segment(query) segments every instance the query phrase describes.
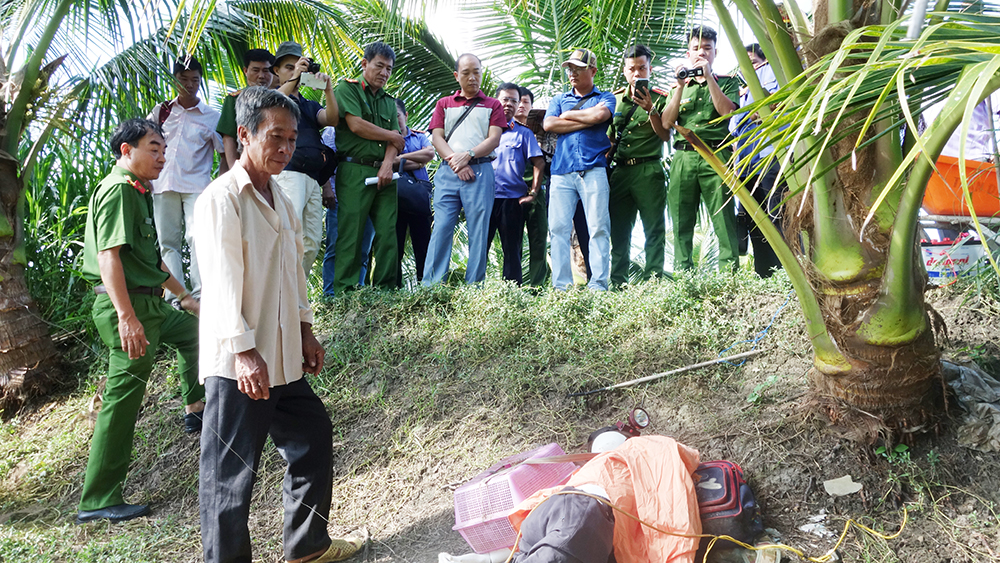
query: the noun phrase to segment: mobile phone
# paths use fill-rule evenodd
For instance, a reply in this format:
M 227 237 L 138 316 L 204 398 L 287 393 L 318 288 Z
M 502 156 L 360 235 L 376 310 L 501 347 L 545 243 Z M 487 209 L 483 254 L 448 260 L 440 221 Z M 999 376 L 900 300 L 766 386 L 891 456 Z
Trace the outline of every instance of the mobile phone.
M 643 95 L 648 95 L 649 89 L 649 78 L 639 78 L 635 80 L 634 89 L 635 92 L 642 92 Z
M 326 88 L 326 81 L 320 79 L 313 73 L 304 72 L 300 74 L 300 86 L 321 90 Z

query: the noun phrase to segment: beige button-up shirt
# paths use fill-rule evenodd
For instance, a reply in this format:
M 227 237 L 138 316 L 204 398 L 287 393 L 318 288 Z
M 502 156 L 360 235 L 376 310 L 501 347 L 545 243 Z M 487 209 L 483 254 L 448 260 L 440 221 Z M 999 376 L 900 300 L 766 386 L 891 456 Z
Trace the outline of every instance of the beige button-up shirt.
M 312 323 L 313 315 L 308 300 L 305 274 L 301 266 L 303 251 L 300 220 L 295 214 L 291 203 L 273 179 L 269 180 L 274 202 L 273 210 L 253 186 L 245 169 L 238 162 L 232 170 L 211 183 L 199 198 L 195 207 L 195 241 L 202 281 L 199 370 L 201 382 L 212 376 L 236 379 L 235 354 L 256 348 L 267 364 L 271 387 L 287 384 L 302 378 L 302 353 L 301 322 Z

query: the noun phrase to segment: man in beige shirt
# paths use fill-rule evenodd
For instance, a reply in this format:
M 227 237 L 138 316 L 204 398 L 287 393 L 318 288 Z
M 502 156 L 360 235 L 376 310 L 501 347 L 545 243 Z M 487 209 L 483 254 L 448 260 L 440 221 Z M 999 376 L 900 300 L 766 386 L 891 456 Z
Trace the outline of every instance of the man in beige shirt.
M 284 169 L 295 150 L 299 106 L 282 93 L 253 86 L 243 92 L 236 104 L 237 135 L 244 152 L 232 170 L 209 185 L 196 204 L 196 247 L 202 268 L 203 323 L 200 327 L 200 375 L 206 387 L 207 401 L 201 445 L 200 500 L 203 549 L 206 562 L 252 561 L 248 521 L 252 491 L 265 439 L 269 435 L 287 463 L 283 491 L 285 511 L 284 544 L 286 561 L 333 561 L 335 548 L 327 531 L 332 485 L 332 425 L 324 406 L 303 377 L 303 372 L 317 374 L 322 368 L 325 352 L 311 331 L 313 315 L 307 300 L 300 219 L 273 177 Z

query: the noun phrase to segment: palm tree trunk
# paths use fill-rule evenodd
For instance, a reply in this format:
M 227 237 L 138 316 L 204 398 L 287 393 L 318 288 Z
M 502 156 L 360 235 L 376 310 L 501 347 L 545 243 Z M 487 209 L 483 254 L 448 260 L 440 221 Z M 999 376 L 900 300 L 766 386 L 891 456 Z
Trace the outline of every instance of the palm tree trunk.
M 58 379 L 61 372 L 54 344 L 51 339 L 44 319 L 39 315 L 27 288 L 24 269 L 25 261 L 21 223 L 17 213 L 18 203 L 22 196 L 22 182 L 17 173 L 18 162 L 5 152 L 0 151 L 0 413 L 15 408 L 31 397 L 47 392 Z

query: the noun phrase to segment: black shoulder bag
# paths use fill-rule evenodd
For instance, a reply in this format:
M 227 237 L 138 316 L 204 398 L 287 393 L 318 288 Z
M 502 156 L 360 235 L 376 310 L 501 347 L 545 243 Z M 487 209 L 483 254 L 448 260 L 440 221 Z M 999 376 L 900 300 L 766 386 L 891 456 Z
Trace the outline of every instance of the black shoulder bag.
M 412 171 L 403 171 L 407 160 L 401 159 L 399 165 L 399 177 L 397 181 L 397 192 L 398 212 L 422 216 L 432 216 L 431 204 L 433 185 L 428 181 L 416 178 Z

